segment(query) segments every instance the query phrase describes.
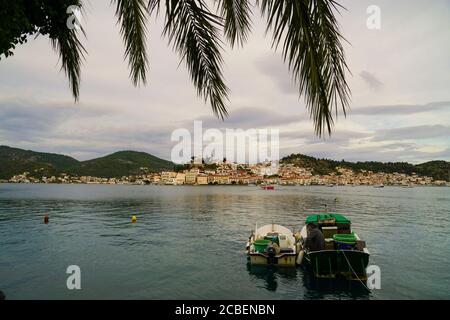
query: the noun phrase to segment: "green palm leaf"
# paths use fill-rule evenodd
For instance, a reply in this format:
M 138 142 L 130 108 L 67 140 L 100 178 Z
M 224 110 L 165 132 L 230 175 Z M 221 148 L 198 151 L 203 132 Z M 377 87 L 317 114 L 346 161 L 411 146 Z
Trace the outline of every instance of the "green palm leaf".
M 222 19 L 218 16 L 210 12 L 205 3 L 201 0 L 197 1 L 191 0 L 166 0 L 166 21 L 164 30 L 164 34 L 168 36 L 169 42 L 173 44 L 175 49 L 180 53 L 182 58 L 186 63 L 193 82 L 197 89 L 197 93 L 210 103 L 214 113 L 222 119 L 228 115 L 225 104 L 228 93 L 228 89 L 223 80 L 222 68 L 221 41 L 219 35 L 219 28 L 222 27 Z
M 245 43 L 250 32 L 252 8 L 250 0 L 215 0 L 217 7 L 217 14 L 211 13 L 205 0 L 112 0 L 116 7 L 116 12 L 121 34 L 125 44 L 125 53 L 130 69 L 130 76 L 134 84 L 145 83 L 148 61 L 146 46 L 146 25 L 148 16 L 155 12 L 159 12 L 161 4 L 165 2 L 165 24 L 163 33 L 168 36 L 169 41 L 180 54 L 187 67 L 198 95 L 210 104 L 214 113 L 222 119 L 227 115 L 226 102 L 228 98 L 228 89 L 224 82 L 222 68 L 222 32 L 232 46 Z M 342 44 L 344 40 L 340 32 L 336 16 L 342 7 L 334 0 L 255 0 L 267 20 L 267 31 L 272 31 L 273 40 L 272 45 L 276 50 L 281 46 L 282 54 L 298 87 L 299 95 L 305 97 L 306 105 L 314 122 L 316 134 L 320 136 L 326 132 L 331 133 L 335 118 L 341 108 L 345 116 L 349 104 L 350 90 L 346 80 L 347 65 Z M 27 35 L 36 34 L 49 35 L 53 47 L 59 54 L 63 69 L 67 76 L 75 101 L 79 96 L 80 70 L 85 51 L 77 36 L 77 31 L 67 29 L 65 13 L 68 5 L 81 5 L 81 0 L 63 0 L 57 1 L 43 0 L 34 6 L 16 3 L 4 7 L 10 18 L 1 26 L 13 28 L 5 32 L 0 42 L 2 55 L 10 56 L 16 45 L 24 42 Z M 10 24 L 10 20 L 22 23 Z
M 58 34 L 56 38 L 51 38 L 51 43 L 54 50 L 58 52 L 61 63 L 61 68 L 65 73 L 68 78 L 70 87 L 75 101 L 78 101 L 79 95 L 80 76 L 82 61 L 84 58 L 85 49 L 79 40 L 75 29 L 71 30 L 65 28 Z
M 337 116 L 339 105 L 345 114 L 350 93 L 348 85 L 345 79 L 345 72 L 348 68 L 345 61 L 344 51 L 341 42 L 342 38 L 333 12 L 338 10 L 339 4 L 332 0 L 287 0 L 283 1 L 271 0 L 257 0 L 267 18 L 267 30 L 273 29 L 273 45 L 276 49 L 283 42 L 282 50 L 283 58 L 287 62 L 295 80 L 299 86 L 299 94 L 305 96 L 306 102 L 315 126 L 316 134 L 320 136 L 327 130 L 330 135 L 334 123 L 333 116 L 333 108 Z
M 138 85 L 141 80 L 145 85 L 146 81 L 146 75 L 148 60 L 146 49 L 146 5 L 144 0 L 112 0 L 113 3 L 116 3 L 116 14 L 118 17 L 118 22 L 121 23 L 121 27 L 120 31 L 125 43 L 125 57 L 129 59 L 130 75 L 134 85 Z
M 224 32 L 232 47 L 237 43 L 241 45 L 246 41 L 251 28 L 251 8 L 250 4 L 248 0 L 218 0 L 218 6 L 220 10 L 220 15 L 225 19 L 224 28 Z

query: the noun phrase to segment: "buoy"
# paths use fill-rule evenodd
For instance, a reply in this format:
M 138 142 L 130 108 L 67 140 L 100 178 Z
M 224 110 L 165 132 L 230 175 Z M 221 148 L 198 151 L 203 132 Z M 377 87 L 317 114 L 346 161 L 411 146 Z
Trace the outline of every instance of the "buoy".
M 44 215 L 44 223 L 47 224 L 49 223 L 49 217 L 47 213 Z
M 132 216 L 131 220 L 133 224 L 134 223 L 137 221 L 137 217 L 136 216 Z

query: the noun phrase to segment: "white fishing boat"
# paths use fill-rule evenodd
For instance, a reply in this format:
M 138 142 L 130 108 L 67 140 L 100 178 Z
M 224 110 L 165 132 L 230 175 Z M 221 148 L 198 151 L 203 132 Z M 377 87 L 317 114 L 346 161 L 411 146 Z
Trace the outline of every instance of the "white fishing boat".
M 289 266 L 295 267 L 298 250 L 299 245 L 293 233 L 289 228 L 276 224 L 269 224 L 259 228 L 257 227 L 250 237 L 246 247 L 249 259 L 252 265 L 266 265 Z
M 367 280 L 367 276 L 366 269 L 369 262 L 370 252 L 366 247 L 366 243 L 351 229 L 351 221 L 342 215 L 334 213 L 322 213 L 308 216 L 305 223 L 300 233 L 302 239 L 306 239 L 308 235 L 307 226 L 308 223 L 313 223 L 317 225 L 324 236 L 325 240 L 325 249 L 318 251 L 308 251 L 303 248 L 299 249 L 299 253 L 297 263 L 309 266 L 316 278 L 344 278 L 350 280 Z

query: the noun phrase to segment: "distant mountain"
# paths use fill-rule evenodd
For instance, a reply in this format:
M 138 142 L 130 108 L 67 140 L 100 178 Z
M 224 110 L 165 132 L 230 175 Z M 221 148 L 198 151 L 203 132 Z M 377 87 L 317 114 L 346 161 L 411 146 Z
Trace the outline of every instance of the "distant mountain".
M 423 176 L 429 176 L 436 180 L 443 180 L 450 181 L 450 162 L 442 161 L 432 161 L 416 165 L 405 162 L 385 162 L 387 163 L 373 161 L 363 162 L 349 162 L 344 160 L 340 161 L 325 159 L 320 159 L 300 154 L 292 154 L 281 159 L 281 163 L 290 163 L 302 167 L 311 168 L 314 174 L 325 175 L 336 171 L 337 166 L 348 168 L 357 171 L 364 170 L 368 171 L 390 173 L 397 172 L 411 175 L 413 173 Z
M 77 165 L 79 161 L 71 157 L 57 154 L 36 152 L 30 150 L 26 150 L 4 146 L 0 146 L 0 179 L 8 179 L 14 175 L 27 171 L 33 174 L 40 175 L 53 175 L 60 171 L 64 170 L 66 168 Z
M 417 173 L 430 176 L 436 179 L 437 180 L 443 180 L 450 181 L 450 162 L 442 161 L 432 161 L 420 164 L 419 164 L 415 166 L 416 170 Z
M 157 172 L 167 170 L 173 170 L 175 166 L 172 162 L 164 160 L 144 152 L 128 151 L 121 151 L 102 157 L 85 161 L 80 161 L 68 156 L 50 153 L 37 152 L 4 146 L 0 146 L 0 179 L 8 179 L 15 175 L 28 171 L 33 176 L 39 177 L 57 175 L 61 173 L 67 173 L 74 176 L 80 176 L 87 175 L 106 178 L 127 176 L 147 172 Z M 432 177 L 436 180 L 443 180 L 450 181 L 450 162 L 442 161 L 432 161 L 416 165 L 404 162 L 389 162 L 385 163 L 372 161 L 366 162 L 357 162 L 339 161 L 327 159 L 319 159 L 301 154 L 292 154 L 281 159 L 281 163 L 291 163 L 301 167 L 311 168 L 314 174 L 325 175 L 336 171 L 337 166 L 345 167 L 356 171 L 365 170 L 369 171 L 391 173 L 395 172 L 409 174 L 415 173 L 419 175 Z
M 175 167 L 173 163 L 143 152 L 129 151 L 120 151 L 100 158 L 84 161 L 79 161 L 69 156 L 31 151 L 5 146 L 0 146 L 0 179 L 8 179 L 15 175 L 28 171 L 30 175 L 39 177 L 57 175 L 61 173 L 66 173 L 79 176 L 86 175 L 101 177 L 120 177 L 126 175 L 138 174 L 146 171 L 151 172 L 156 172 L 166 170 L 171 170 Z
M 85 175 L 110 178 L 111 177 L 119 177 L 142 173 L 142 168 L 148 168 L 148 171 L 157 172 L 167 170 L 173 170 L 174 165 L 171 161 L 164 160 L 144 152 L 128 151 L 121 151 L 103 157 L 81 162 L 76 166 L 68 169 L 68 173 L 80 176 Z

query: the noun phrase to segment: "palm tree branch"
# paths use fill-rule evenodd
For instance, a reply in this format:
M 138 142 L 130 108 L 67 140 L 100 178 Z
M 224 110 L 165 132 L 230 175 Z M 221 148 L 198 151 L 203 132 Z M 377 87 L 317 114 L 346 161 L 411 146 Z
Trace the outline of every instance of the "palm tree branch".
M 79 97 L 79 91 L 81 67 L 86 51 L 84 47 L 77 37 L 77 33 L 75 29 L 64 28 L 56 37 L 50 39 L 53 49 L 58 52 L 61 63 L 61 68 L 65 73 L 68 78 L 70 87 L 75 101 L 78 101 Z M 84 30 L 82 30 L 83 34 Z
M 246 41 L 250 32 L 251 28 L 251 6 L 249 0 L 218 0 L 218 6 L 221 16 L 225 19 L 224 26 L 224 32 L 226 37 L 229 41 L 232 47 L 237 43 L 242 46 Z
M 330 134 L 334 123 L 332 110 L 335 109 L 337 117 L 339 104 L 345 113 L 349 102 L 350 91 L 345 78 L 345 73 L 348 69 L 345 59 L 344 52 L 341 42 L 342 38 L 337 21 L 334 14 L 339 5 L 334 0 L 287 0 L 283 1 L 269 0 L 257 0 L 263 13 L 267 18 L 267 30 L 273 30 L 273 45 L 276 49 L 283 40 L 282 54 L 290 69 L 299 87 L 299 94 L 305 96 L 306 104 L 314 123 L 316 134 L 320 136 L 326 131 Z
M 179 52 L 181 56 L 181 61 L 185 61 L 192 80 L 197 90 L 197 94 L 210 103 L 214 113 L 222 119 L 228 115 L 225 103 L 228 98 L 228 89 L 223 80 L 222 68 L 221 41 L 219 35 L 219 27 L 222 26 L 222 18 L 210 12 L 203 0 L 166 0 L 166 19 L 163 34 L 168 36 L 169 42 L 173 44 L 175 50 Z
M 116 3 L 116 16 L 118 17 L 118 21 L 121 25 L 120 30 L 125 46 L 125 57 L 128 58 L 128 62 L 130 69 L 130 76 L 135 86 L 137 86 L 141 80 L 145 85 L 146 81 L 146 74 L 148 63 L 148 59 L 146 47 L 146 20 L 147 22 L 146 11 L 147 7 L 144 0 L 112 0 L 112 3 Z

